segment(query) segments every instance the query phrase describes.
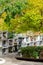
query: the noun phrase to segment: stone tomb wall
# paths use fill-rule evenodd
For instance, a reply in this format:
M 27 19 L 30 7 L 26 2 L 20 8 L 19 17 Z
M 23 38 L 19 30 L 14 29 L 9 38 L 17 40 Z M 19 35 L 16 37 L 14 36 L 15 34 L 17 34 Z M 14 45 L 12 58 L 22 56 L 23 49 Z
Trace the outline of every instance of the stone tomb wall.
M 11 53 L 15 51 L 15 46 L 13 37 L 12 39 L 8 39 L 8 32 L 4 31 L 6 32 L 0 32 L 0 44 L 1 52 L 2 54 Z M 17 46 L 17 45 L 16 44 L 16 46 Z

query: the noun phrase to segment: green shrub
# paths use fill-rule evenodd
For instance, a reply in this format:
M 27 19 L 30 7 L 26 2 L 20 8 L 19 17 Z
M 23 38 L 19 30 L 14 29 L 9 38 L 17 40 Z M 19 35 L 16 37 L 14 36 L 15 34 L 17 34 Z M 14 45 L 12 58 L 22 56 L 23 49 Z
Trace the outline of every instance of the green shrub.
M 33 53 L 33 57 L 36 58 L 38 57 L 38 52 L 34 51 Z
M 39 57 L 41 49 L 42 50 L 43 50 L 43 46 L 30 46 L 26 47 L 23 47 L 21 48 L 21 52 L 23 57 L 27 57 L 31 58 L 32 57 L 36 58 Z
M 8 39 L 13 38 L 13 33 L 8 33 Z

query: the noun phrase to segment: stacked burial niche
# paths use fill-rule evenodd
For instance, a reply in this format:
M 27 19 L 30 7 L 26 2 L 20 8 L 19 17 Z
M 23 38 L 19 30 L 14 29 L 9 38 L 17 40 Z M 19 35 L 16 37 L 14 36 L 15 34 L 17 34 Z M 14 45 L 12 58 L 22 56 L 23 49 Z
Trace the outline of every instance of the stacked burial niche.
M 8 33 L 9 32 L 5 31 L 3 32 L 2 33 L 2 54 L 4 54 L 8 53 L 8 41 L 7 37 Z
M 12 50 L 12 40 L 9 40 L 10 37 L 8 36 L 11 35 L 7 32 L 3 32 L 3 37 L 2 48 L 2 52 L 3 54 L 10 53 Z
M 13 39 L 8 39 L 9 47 L 8 48 L 8 52 L 11 53 L 13 52 Z
M 2 54 L 2 32 L 0 30 L 0 57 Z
M 2 33 L 2 54 L 12 53 L 16 51 L 17 51 L 17 43 L 15 46 L 15 41 L 13 37 L 13 33 L 10 33 L 5 31 L 5 32 Z
M 21 43 L 24 48 L 24 44 L 27 43 L 27 41 L 24 40 L 26 37 L 22 35 L 21 37 L 18 33 L 17 35 L 13 33 L 10 32 L 10 33 L 6 31 L 2 31 L 2 33 L 0 30 L 0 46 L 2 54 L 11 53 L 12 53 L 19 50 L 21 46 Z M 30 36 L 28 36 L 29 38 L 28 40 L 31 40 L 31 44 L 30 41 L 28 41 L 29 45 L 25 45 L 28 46 L 43 46 L 43 34 L 39 35 L 34 35 L 33 39 L 32 37 L 30 38 Z M 31 39 L 32 38 L 32 41 Z M 26 42 L 23 42 L 24 41 Z M 1 54 L 1 53 L 0 52 L 0 54 Z

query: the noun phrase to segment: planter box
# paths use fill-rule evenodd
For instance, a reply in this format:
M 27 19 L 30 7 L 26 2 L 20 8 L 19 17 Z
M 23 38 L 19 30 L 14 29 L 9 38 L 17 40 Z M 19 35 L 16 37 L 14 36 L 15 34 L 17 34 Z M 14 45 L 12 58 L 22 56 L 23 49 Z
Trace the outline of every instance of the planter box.
M 15 58 L 19 60 L 31 61 L 39 62 L 43 62 L 43 59 L 40 59 L 28 58 L 16 56 Z

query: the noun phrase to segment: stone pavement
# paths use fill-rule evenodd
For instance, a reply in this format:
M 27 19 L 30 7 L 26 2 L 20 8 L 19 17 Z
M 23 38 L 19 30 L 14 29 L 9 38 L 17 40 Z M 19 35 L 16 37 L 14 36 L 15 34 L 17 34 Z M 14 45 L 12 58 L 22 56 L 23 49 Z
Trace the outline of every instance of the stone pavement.
M 10 58 L 6 57 L 3 59 L 5 59 L 5 63 L 0 65 L 43 65 L 43 63 L 41 62 L 36 62 L 24 61 L 18 60 L 14 58 Z
M 13 56 L 15 55 L 9 55 L 5 56 L 2 56 L 3 59 L 5 59 L 5 63 L 1 64 L 2 65 L 43 65 L 43 62 L 32 62 L 28 61 L 18 60 Z

